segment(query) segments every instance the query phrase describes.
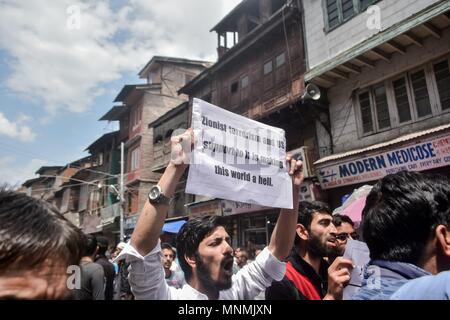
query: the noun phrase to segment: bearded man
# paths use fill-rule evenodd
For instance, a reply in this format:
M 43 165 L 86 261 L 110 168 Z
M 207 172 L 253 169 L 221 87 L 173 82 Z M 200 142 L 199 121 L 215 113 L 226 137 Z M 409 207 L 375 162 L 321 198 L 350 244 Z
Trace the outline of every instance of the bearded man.
M 343 289 L 350 279 L 350 273 L 352 266 L 352 261 L 340 257 L 335 260 L 330 267 L 324 259 L 334 252 L 336 248 L 336 227 L 333 225 L 331 212 L 328 206 L 321 202 L 315 201 L 313 202 L 304 202 L 300 203 L 296 232 L 295 244 L 287 263 L 285 277 L 280 281 L 275 281 L 266 291 L 266 300 L 319 300 L 324 299 L 329 300 L 342 299 Z
M 245 266 L 233 275 L 233 250 L 230 237 L 226 230 L 223 218 L 218 216 L 194 218 L 185 223 L 177 235 L 177 251 L 181 268 L 184 272 L 186 283 L 180 290 L 167 285 L 161 261 L 161 247 L 159 238 L 169 207 L 170 198 L 174 195 L 177 184 L 188 166 L 186 161 L 171 161 L 157 185 L 150 190 L 149 197 L 138 220 L 130 242 L 116 259 L 126 258 L 130 265 L 129 279 L 132 291 L 136 299 L 169 300 L 181 299 L 186 300 L 233 300 L 252 299 L 267 288 L 274 280 L 281 280 L 285 272 L 284 259 L 288 256 L 295 238 L 295 224 L 299 201 L 299 186 L 303 182 L 302 163 L 289 155 L 285 158 L 290 167 L 289 174 L 292 178 L 293 198 L 293 209 L 282 209 L 268 245 L 261 253 L 255 261 Z M 194 141 L 193 132 L 190 128 L 184 135 L 172 138 L 172 146 L 180 159 L 186 159 L 188 150 L 182 148 L 193 144 L 183 142 Z

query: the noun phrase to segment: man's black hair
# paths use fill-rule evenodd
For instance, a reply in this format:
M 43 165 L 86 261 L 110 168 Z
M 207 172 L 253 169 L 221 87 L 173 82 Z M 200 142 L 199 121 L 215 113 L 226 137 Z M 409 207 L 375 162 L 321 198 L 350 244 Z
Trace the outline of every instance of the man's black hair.
M 80 230 L 67 220 L 53 207 L 47 203 L 17 192 L 0 188 L 0 275 L 13 271 L 30 270 L 42 265 L 47 260 L 65 265 L 77 265 L 82 255 L 84 236 Z
M 299 205 L 299 210 L 297 223 L 303 225 L 310 232 L 311 223 L 313 219 L 313 214 L 320 213 L 327 214 L 331 215 L 331 211 L 328 205 L 322 202 L 318 201 L 302 201 Z M 295 245 L 299 244 L 300 239 L 298 235 L 296 235 L 295 240 Z
M 377 259 L 410 263 L 420 266 L 427 243 L 432 237 L 436 227 L 441 224 L 449 226 L 450 220 L 450 183 L 448 179 L 442 176 L 417 173 L 404 171 L 384 177 L 375 185 L 367 197 L 366 204 L 363 210 L 362 227 L 363 237 L 369 247 L 371 260 Z
M 225 227 L 225 222 L 223 218 L 219 216 L 206 216 L 204 217 L 199 217 L 191 219 L 183 225 L 178 234 L 176 240 L 177 246 L 176 246 L 178 257 L 179 255 L 178 261 L 187 281 L 191 280 L 192 274 L 192 269 L 185 260 L 185 256 L 192 257 L 198 257 L 198 247 L 201 241 L 215 230 L 219 226 Z
M 109 246 L 109 242 L 107 238 L 103 236 L 98 236 L 96 237 L 98 249 L 98 255 L 102 255 L 103 256 L 105 255 L 107 251 Z
M 334 215 L 333 216 L 333 222 L 334 226 L 339 227 L 343 224 L 341 223 L 347 223 L 354 227 L 354 223 L 351 218 L 346 215 L 336 214 Z
M 86 238 L 85 247 L 85 248 L 83 256 L 92 256 L 96 252 L 98 244 L 97 245 L 97 241 L 96 236 L 88 234 L 90 235 L 86 235 L 85 240 Z
M 175 260 L 176 256 L 176 252 L 174 248 L 168 243 L 161 243 L 161 250 L 167 249 L 172 251 L 174 258 Z

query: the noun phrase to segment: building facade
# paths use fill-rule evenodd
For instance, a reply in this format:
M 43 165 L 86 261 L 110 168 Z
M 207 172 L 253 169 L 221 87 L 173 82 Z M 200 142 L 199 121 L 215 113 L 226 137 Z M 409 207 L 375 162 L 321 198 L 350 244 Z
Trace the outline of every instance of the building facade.
M 401 170 L 410 170 L 440 173 L 450 175 L 449 141 L 450 103 L 450 2 L 433 0 L 401 1 L 303 0 L 308 69 L 304 80 L 322 86 L 326 92 L 331 123 L 331 135 L 319 134 L 319 149 L 327 150 L 315 164 L 322 187 L 327 190 L 328 200 L 333 207 L 340 206 L 343 197 L 364 184 L 372 184 L 385 175 Z
M 291 1 L 257 0 L 245 0 L 238 5 L 211 29 L 218 34 L 218 60 L 213 66 L 201 73 L 179 91 L 189 95 L 191 105 L 193 98 L 199 98 L 230 111 L 285 130 L 286 135 L 287 151 L 307 155 L 310 163 L 319 158 L 322 151 L 318 149 L 317 132 L 319 126 L 329 126 L 327 110 L 302 99 L 305 89 L 304 83 L 305 63 L 303 40 L 302 14 L 299 2 Z M 275 209 L 250 206 L 238 203 L 226 203 L 219 199 L 212 199 L 196 196 L 195 201 L 187 206 L 190 217 L 213 213 L 227 216 L 234 246 L 245 246 L 253 249 L 264 246 L 268 243 L 279 209 Z M 310 193 L 317 188 L 318 184 L 312 171 L 302 189 L 304 197 L 316 198 L 320 195 Z M 235 208 L 232 215 L 230 209 Z
M 209 65 L 209 62 L 167 57 L 154 56 L 139 73 L 140 78 L 145 79 L 146 83 L 134 85 L 125 85 L 113 101 L 119 104 L 110 110 L 99 120 L 120 121 L 120 142 L 124 142 L 125 150 L 125 214 L 126 218 L 125 225 L 128 235 L 132 230 L 137 220 L 137 216 L 145 204 L 151 186 L 157 183 L 161 174 L 153 170 L 153 131 L 147 125 L 155 120 L 187 99 L 186 95 L 178 95 L 178 90 Z

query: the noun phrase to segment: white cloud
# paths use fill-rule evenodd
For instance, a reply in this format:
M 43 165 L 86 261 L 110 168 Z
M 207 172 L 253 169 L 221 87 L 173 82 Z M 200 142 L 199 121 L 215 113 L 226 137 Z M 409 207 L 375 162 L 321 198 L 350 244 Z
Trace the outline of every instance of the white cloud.
M 26 122 L 30 121 L 30 117 L 24 114 L 20 114 L 15 122 L 7 119 L 4 114 L 0 112 L 0 135 L 5 135 L 11 138 L 17 139 L 23 142 L 30 142 L 35 140 L 36 135 L 29 126 L 25 125 Z
M 2 2 L 0 13 L 0 48 L 6 51 L 12 58 L 9 62 L 12 72 L 7 81 L 8 88 L 26 97 L 39 105 L 43 105 L 50 115 L 60 111 L 83 112 L 89 109 L 96 97 L 104 93 L 102 86 L 118 79 L 126 72 L 138 72 L 153 55 L 167 55 L 211 60 L 215 58 L 216 36 L 208 31 L 240 0 L 167 0 L 161 1 L 131 0 L 119 7 L 114 4 L 118 1 L 83 1 L 78 3 L 80 10 L 79 29 L 66 27 L 70 18 L 69 24 L 75 21 L 74 11 L 66 11 L 69 7 L 77 3 L 69 0 L 45 1 L 6 0 Z
M 47 163 L 46 161 L 38 159 L 32 159 L 29 163 L 24 166 L 15 163 L 16 159 L 10 156 L 6 156 L 4 157 L 0 157 L 0 185 L 7 184 L 14 187 L 17 187 L 27 180 L 35 177 L 35 173 L 39 168 Z

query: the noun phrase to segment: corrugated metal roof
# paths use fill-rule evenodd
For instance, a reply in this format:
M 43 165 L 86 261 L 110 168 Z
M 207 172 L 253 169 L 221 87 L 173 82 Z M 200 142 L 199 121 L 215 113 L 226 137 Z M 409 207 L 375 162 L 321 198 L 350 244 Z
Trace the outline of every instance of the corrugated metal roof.
M 372 151 L 383 148 L 389 146 L 404 142 L 426 135 L 437 132 L 445 130 L 450 128 L 450 124 L 442 125 L 434 128 L 408 134 L 394 139 L 386 142 L 376 144 L 365 148 L 357 149 L 342 153 L 336 154 L 331 155 L 320 159 L 313 163 L 316 165 L 323 164 L 323 163 L 352 156 L 370 151 Z

